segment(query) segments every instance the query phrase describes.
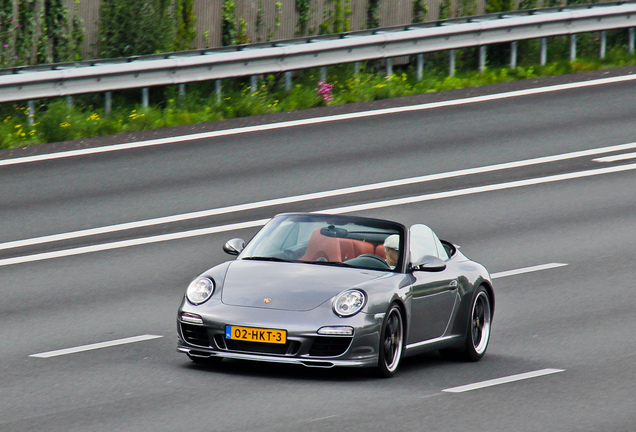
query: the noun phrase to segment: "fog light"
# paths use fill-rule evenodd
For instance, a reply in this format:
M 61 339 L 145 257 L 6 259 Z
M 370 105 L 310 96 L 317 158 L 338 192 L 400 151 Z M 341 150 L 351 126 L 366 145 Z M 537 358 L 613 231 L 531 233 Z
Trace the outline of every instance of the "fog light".
M 347 326 L 334 326 L 330 327 L 322 327 L 316 332 L 321 335 L 331 335 L 352 336 L 354 332 L 353 327 Z
M 181 320 L 188 323 L 199 324 L 203 324 L 203 320 L 201 316 L 195 314 L 189 313 L 182 313 L 181 316 Z

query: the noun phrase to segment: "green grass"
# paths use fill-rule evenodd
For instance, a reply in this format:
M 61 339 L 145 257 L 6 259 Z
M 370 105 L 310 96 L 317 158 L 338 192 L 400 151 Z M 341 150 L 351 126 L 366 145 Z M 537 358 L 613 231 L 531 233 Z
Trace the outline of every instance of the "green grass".
M 557 59 L 544 67 L 523 61 L 516 69 L 511 70 L 503 63 L 507 60 L 505 51 L 489 53 L 489 63 L 495 65 L 480 73 L 476 71 L 476 49 L 458 51 L 457 73 L 448 77 L 447 54 L 441 53 L 428 56 L 423 80 L 417 81 L 413 67 L 395 68 L 396 73 L 389 77 L 384 76 L 382 66 L 371 63 L 364 65 L 360 73 L 355 75 L 353 65 L 329 67 L 327 81 L 333 87 L 329 93 L 333 100 L 327 101 L 318 91 L 318 70 L 301 71 L 295 78 L 291 91 L 285 91 L 282 76 L 268 75 L 258 81 L 258 88 L 250 89 L 248 79 L 244 78 L 223 81 L 223 93 L 219 101 L 212 82 L 188 85 L 185 100 L 179 100 L 176 87 L 151 88 L 151 107 L 143 108 L 136 102 L 140 97 L 140 91 L 116 92 L 113 101 L 113 110 L 108 116 L 103 113 L 103 94 L 75 97 L 73 107 L 69 107 L 65 99 L 49 99 L 36 102 L 36 112 L 31 114 L 24 104 L 4 104 L 0 106 L 0 148 L 4 149 L 36 144 L 65 141 L 128 132 L 162 128 L 265 114 L 301 110 L 322 106 L 370 101 L 506 82 L 632 65 L 636 64 L 636 57 L 629 55 L 624 45 L 609 50 L 605 59 L 594 58 L 598 52 L 594 46 L 598 41 L 591 39 L 584 42 L 589 51 L 585 57 L 572 62 Z M 520 58 L 538 58 L 536 43 L 530 41 L 520 45 Z M 561 38 L 551 42 L 552 49 L 562 53 L 567 51 L 567 40 Z M 28 125 L 30 115 L 34 124 Z

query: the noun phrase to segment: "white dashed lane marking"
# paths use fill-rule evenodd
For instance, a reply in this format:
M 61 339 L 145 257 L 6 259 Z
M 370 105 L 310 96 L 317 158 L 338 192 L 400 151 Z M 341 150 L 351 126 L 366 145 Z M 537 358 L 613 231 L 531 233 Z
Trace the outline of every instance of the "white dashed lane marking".
M 621 161 L 625 160 L 636 159 L 636 153 L 627 153 L 625 154 L 621 154 L 617 155 L 609 156 L 593 159 L 594 162 L 599 162 L 604 163 Z
M 562 369 L 544 369 L 540 370 L 499 378 L 451 388 L 445 389 L 442 392 L 456 393 L 460 393 L 494 386 L 529 379 L 562 372 L 565 370 Z
M 522 274 L 540 271 L 566 266 L 569 264 L 561 263 L 549 263 L 546 264 L 528 267 L 512 270 L 499 272 L 491 274 L 491 278 L 494 279 L 500 278 Z
M 49 358 L 54 357 L 92 350 L 109 347 L 133 343 L 160 338 L 162 338 L 162 335 L 149 335 L 147 334 L 138 336 L 120 339 L 104 342 L 63 349 L 35 354 L 30 355 L 30 357 L 41 358 Z

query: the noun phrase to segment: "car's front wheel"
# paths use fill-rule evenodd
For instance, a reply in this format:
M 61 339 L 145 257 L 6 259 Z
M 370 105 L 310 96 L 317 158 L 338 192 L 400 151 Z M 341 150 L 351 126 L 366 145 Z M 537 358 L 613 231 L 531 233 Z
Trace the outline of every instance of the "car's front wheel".
M 381 331 L 379 349 L 378 369 L 377 370 L 379 376 L 388 378 L 394 375 L 397 370 L 402 357 L 404 330 L 402 315 L 398 305 L 393 304 L 385 315 Z

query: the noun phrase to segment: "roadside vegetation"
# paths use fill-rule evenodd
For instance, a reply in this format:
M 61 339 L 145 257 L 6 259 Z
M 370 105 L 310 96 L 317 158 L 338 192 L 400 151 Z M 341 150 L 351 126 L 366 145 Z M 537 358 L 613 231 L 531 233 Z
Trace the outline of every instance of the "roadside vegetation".
M 579 36 L 577 60 L 569 62 L 569 37 L 550 38 L 549 45 L 550 63 L 538 67 L 539 41 L 526 41 L 519 44 L 519 66 L 509 70 L 509 45 L 488 47 L 488 66 L 482 74 L 478 72 L 478 57 L 476 48 L 458 51 L 456 73 L 449 77 L 447 52 L 426 55 L 423 79 L 418 81 L 413 67 L 408 64 L 394 67 L 394 75 L 387 77 L 383 65 L 378 62 L 368 62 L 356 73 L 353 65 L 329 67 L 326 82 L 319 81 L 319 69 L 299 71 L 294 78 L 292 91 L 285 91 L 283 76 L 269 75 L 258 77 L 256 88 L 251 88 L 249 77 L 224 80 L 221 94 L 216 94 L 214 81 L 187 85 L 186 96 L 180 97 L 175 86 L 150 89 L 150 107 L 144 108 L 140 106 L 141 90 L 132 90 L 113 93 L 112 113 L 104 114 L 104 94 L 83 95 L 74 98 L 71 105 L 65 98 L 36 101 L 35 112 L 30 112 L 25 103 L 3 104 L 0 108 L 0 148 L 6 149 L 20 146 L 63 141 L 242 117 L 307 109 L 316 107 L 370 101 L 506 82 L 631 65 L 636 64 L 636 56 L 628 53 L 626 32 L 608 32 L 608 50 L 605 59 L 599 59 L 599 41 L 593 34 Z

